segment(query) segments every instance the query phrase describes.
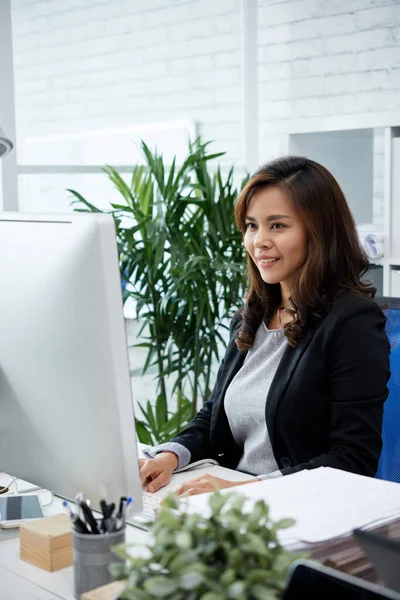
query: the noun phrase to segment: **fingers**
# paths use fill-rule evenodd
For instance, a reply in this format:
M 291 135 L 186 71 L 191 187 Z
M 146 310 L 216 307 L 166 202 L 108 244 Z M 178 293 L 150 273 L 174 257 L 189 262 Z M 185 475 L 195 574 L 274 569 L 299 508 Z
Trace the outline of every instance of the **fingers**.
M 152 478 L 153 474 L 156 474 L 156 471 L 160 469 L 159 468 L 158 465 L 154 463 L 153 459 L 149 459 L 151 460 L 144 460 L 142 464 L 141 465 L 139 461 L 140 471 L 141 482 L 143 486 L 144 485 L 147 479 Z
M 199 477 L 191 480 L 181 485 L 175 492 L 179 496 L 194 495 L 202 493 L 217 492 L 215 491 L 235 485 L 237 484 L 208 474 L 203 474 Z
M 169 465 L 169 463 L 160 458 L 153 459 L 144 460 L 140 468 L 141 485 L 147 485 L 146 490 L 151 493 L 158 491 L 162 487 L 166 485 L 171 479 L 172 470 Z
M 215 485 L 219 485 L 218 484 L 219 479 L 209 474 L 202 474 L 198 477 L 190 480 L 180 486 L 183 487 L 194 484 L 201 483 L 209 483 L 213 484 L 213 492 L 215 489 Z
M 184 498 L 188 496 L 196 495 L 207 492 L 208 490 L 201 489 L 199 488 L 193 487 L 181 494 L 179 494 L 179 497 L 183 499 Z M 162 506 L 164 504 L 164 500 L 162 500 L 161 503 Z M 176 490 L 175 493 L 177 493 Z
M 204 473 L 193 479 L 189 481 L 191 482 L 204 481 L 216 480 L 217 478 L 207 473 Z
M 146 490 L 148 492 L 153 493 L 157 491 L 169 483 L 170 477 L 166 471 L 162 471 L 157 475 L 154 478 L 154 475 L 152 481 L 147 485 Z
M 188 490 L 179 497 L 183 498 L 189 496 L 197 495 L 211 491 L 212 490 L 206 490 L 201 488 L 193 487 Z
M 191 481 L 185 483 L 180 486 L 175 492 L 178 496 L 187 495 L 194 495 L 200 493 L 210 492 L 214 492 L 215 488 L 210 481 L 191 480 Z

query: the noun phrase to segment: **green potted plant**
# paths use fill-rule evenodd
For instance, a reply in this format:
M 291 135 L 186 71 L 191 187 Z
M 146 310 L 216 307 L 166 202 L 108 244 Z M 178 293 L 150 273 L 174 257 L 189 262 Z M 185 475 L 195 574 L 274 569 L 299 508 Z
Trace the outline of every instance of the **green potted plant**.
M 273 523 L 270 518 L 268 505 L 262 500 L 257 501 L 250 512 L 243 510 L 246 497 L 238 492 L 216 493 L 209 496 L 209 515 L 190 514 L 176 496 L 170 495 L 165 501 L 155 521 L 151 526 L 152 539 L 145 557 L 133 557 L 128 546 L 115 547 L 114 552 L 126 562 L 111 565 L 113 578 L 126 580 L 126 587 L 120 595 L 120 600 L 152 600 L 160 598 L 171 600 L 277 600 L 284 588 L 287 568 L 298 557 L 287 551 L 278 541 L 278 531 L 294 524 L 293 519 L 284 519 Z
M 197 140 L 189 146 L 187 157 L 179 168 L 174 163 L 165 166 L 163 157 L 142 143 L 145 164 L 134 168 L 128 181 L 110 166 L 103 169 L 121 196 L 118 203 L 112 203 L 108 212 L 114 216 L 117 230 L 121 275 L 124 285 L 124 298 L 132 297 L 136 303 L 137 317 L 142 324 L 140 345 L 148 351 L 142 374 L 153 370 L 157 383 L 157 396 L 140 405 L 141 418 L 136 421 L 139 441 L 149 444 L 166 441 L 183 428 L 209 396 L 213 365 L 219 358 L 219 342 L 223 343 L 223 334 L 231 316 L 240 305 L 244 295 L 244 254 L 241 235 L 236 229 L 233 218 L 234 205 L 237 195 L 233 168 L 224 176 L 220 168 L 209 168 L 210 161 L 220 157 L 223 153 L 213 154 L 208 152 L 208 144 Z M 75 210 L 90 212 L 100 210 L 76 191 L 68 190 L 73 194 Z

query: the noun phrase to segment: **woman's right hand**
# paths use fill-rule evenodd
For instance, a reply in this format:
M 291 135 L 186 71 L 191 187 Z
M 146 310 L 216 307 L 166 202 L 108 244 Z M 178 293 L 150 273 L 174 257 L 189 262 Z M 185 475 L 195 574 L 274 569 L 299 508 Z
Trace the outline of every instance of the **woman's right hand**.
M 172 452 L 161 452 L 153 458 L 149 459 L 139 459 L 139 466 L 142 485 L 146 485 L 146 491 L 152 493 L 157 491 L 169 483 L 170 482 L 173 471 L 177 468 L 179 463 L 178 456 Z

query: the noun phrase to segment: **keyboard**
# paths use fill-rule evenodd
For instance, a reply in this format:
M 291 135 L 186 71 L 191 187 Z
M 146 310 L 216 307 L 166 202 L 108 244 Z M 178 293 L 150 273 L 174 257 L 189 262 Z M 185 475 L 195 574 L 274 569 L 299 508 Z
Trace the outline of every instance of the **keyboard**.
M 128 516 L 127 521 L 128 523 L 145 530 L 148 531 L 150 523 L 148 522 L 153 522 L 155 520 L 157 512 L 161 505 L 161 499 L 153 494 L 143 491 L 142 493 L 143 511 L 140 513 L 132 516 Z
M 161 505 L 161 499 L 153 494 L 145 491 L 142 493 L 143 509 L 143 513 L 147 518 L 147 516 L 153 519 L 155 519 L 157 511 Z

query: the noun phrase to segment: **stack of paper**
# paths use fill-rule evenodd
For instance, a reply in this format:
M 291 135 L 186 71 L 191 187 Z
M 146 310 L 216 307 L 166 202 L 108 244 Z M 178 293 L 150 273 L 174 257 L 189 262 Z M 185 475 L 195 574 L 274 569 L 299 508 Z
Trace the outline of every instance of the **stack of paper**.
M 285 545 L 298 541 L 309 543 L 313 543 L 350 533 L 354 528 L 378 524 L 400 515 L 400 484 L 352 474 L 344 471 L 324 467 L 313 470 L 304 470 L 295 474 L 224 490 L 223 493 L 235 490 L 249 497 L 244 509 L 250 511 L 253 503 L 259 499 L 263 499 L 268 503 L 272 520 L 276 520 L 286 517 L 291 517 L 297 521 L 291 529 L 282 530 L 280 538 Z M 189 510 L 206 515 L 209 513 L 207 493 L 189 498 L 188 503 Z

